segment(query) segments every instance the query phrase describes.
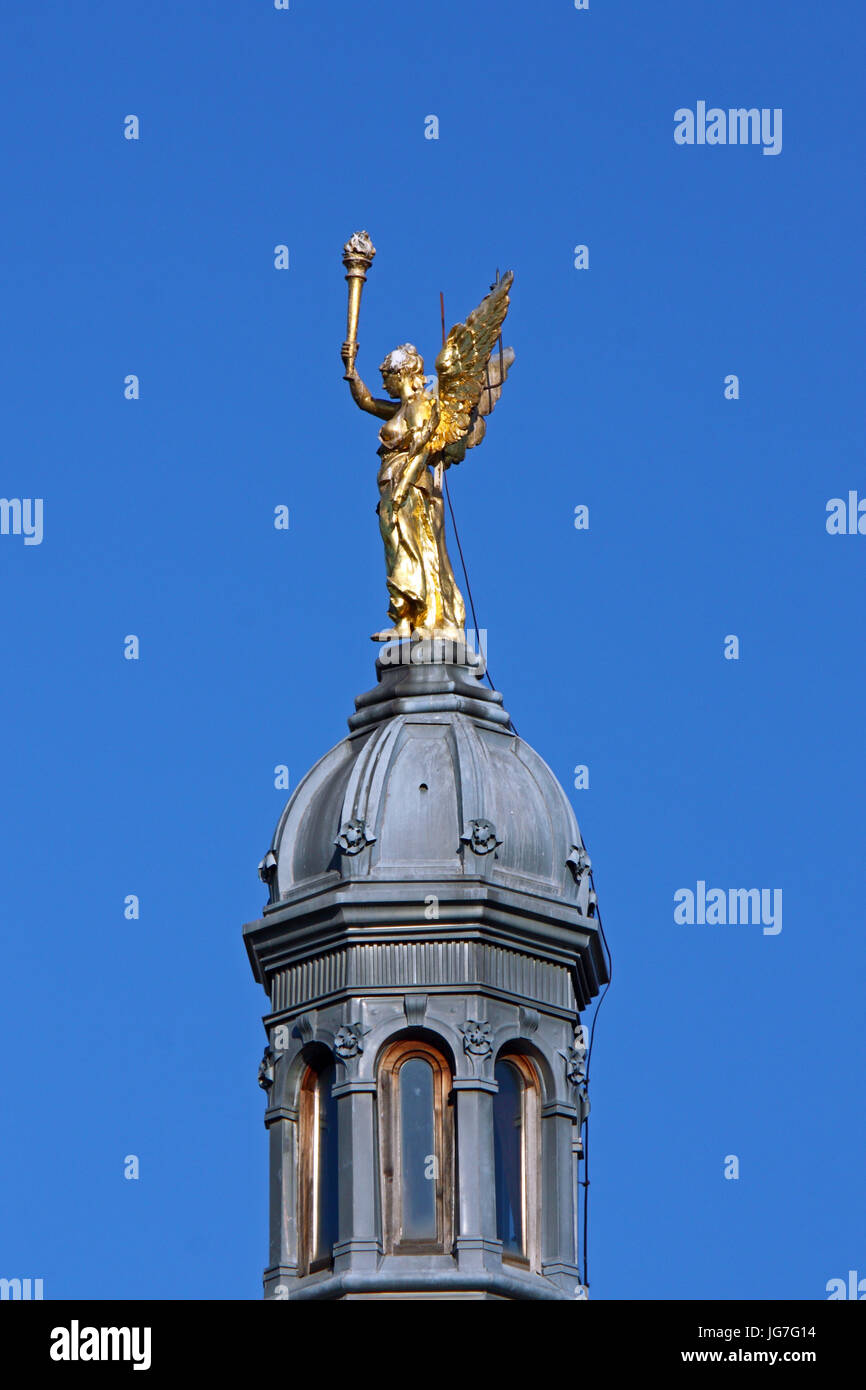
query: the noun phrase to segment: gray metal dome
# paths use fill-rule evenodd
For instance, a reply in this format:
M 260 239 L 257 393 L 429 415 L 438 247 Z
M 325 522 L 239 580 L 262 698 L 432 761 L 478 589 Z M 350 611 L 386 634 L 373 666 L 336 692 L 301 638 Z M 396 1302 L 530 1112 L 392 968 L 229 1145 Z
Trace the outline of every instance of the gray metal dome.
M 278 824 L 270 850 L 260 868 L 274 905 L 336 886 L 476 880 L 534 898 L 552 899 L 583 918 L 594 916 L 587 860 L 574 812 L 556 777 L 534 750 L 513 732 L 500 695 L 482 684 L 483 661 L 461 642 L 389 643 L 377 659 L 378 686 L 356 700 L 356 713 L 349 719 L 350 734 L 315 765 L 294 791 Z

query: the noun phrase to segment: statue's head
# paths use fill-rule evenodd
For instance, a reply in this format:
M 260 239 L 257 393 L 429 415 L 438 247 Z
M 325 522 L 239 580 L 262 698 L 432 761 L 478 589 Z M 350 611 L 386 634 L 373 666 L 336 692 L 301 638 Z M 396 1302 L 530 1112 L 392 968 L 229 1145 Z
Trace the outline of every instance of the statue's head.
M 413 344 L 407 343 L 396 348 L 387 355 L 380 368 L 385 390 L 393 398 L 399 398 L 400 393 L 399 386 L 401 381 L 408 379 L 416 389 L 424 390 L 424 361 Z

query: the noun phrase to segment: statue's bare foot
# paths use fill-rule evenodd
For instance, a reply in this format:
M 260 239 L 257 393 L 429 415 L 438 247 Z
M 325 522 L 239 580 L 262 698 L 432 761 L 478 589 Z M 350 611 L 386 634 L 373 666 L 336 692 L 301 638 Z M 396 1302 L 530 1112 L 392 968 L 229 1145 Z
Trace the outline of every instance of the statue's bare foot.
M 411 635 L 411 631 L 409 623 L 404 621 L 395 627 L 378 632 L 371 635 L 371 640 L 378 642 L 387 642 L 407 638 Z

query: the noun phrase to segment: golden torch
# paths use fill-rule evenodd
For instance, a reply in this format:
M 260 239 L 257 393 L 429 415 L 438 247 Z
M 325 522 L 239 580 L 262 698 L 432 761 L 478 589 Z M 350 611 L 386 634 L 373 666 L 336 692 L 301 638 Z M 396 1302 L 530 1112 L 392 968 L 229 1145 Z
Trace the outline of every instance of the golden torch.
M 362 289 L 376 252 L 367 231 L 359 231 L 354 234 L 344 246 L 343 263 L 346 268 L 346 278 L 349 288 L 348 296 L 347 337 L 342 349 L 342 357 L 347 370 L 343 378 L 349 381 L 358 349 L 357 331 Z

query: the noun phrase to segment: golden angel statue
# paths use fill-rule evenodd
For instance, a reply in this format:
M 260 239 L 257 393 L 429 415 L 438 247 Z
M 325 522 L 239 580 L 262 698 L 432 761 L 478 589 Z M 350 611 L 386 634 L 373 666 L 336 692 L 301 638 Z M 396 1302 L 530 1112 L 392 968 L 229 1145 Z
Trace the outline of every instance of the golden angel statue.
M 372 635 L 374 641 L 383 642 L 413 636 L 463 638 L 466 607 L 455 580 L 444 538 L 443 471 L 463 460 L 467 449 L 480 443 L 515 353 L 508 347 L 492 353 L 508 309 L 512 272 L 503 275 L 465 322 L 453 326 L 436 360 L 437 382 L 427 389 L 422 356 L 410 342 L 388 353 L 380 368 L 387 399 L 373 397 L 355 369 L 360 292 L 375 252 L 367 233 L 359 232 L 343 248 L 349 291 L 348 335 L 341 352 L 352 396 L 358 407 L 384 421 L 379 432 L 378 515 L 385 551 L 391 627 Z

